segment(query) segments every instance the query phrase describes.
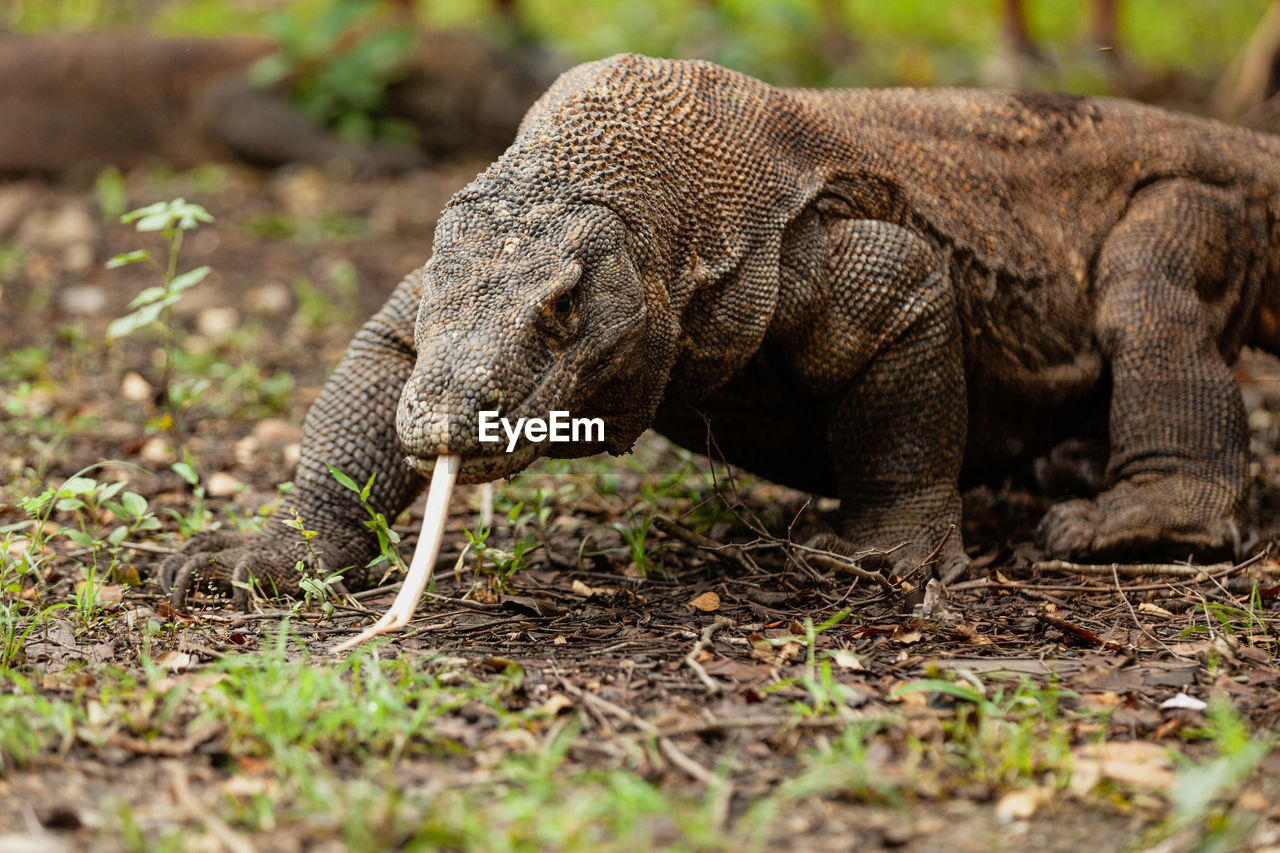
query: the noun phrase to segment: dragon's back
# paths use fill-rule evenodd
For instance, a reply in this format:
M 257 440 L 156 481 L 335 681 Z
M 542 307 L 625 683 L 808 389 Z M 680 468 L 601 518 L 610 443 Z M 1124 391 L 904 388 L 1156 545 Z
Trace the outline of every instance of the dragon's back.
M 957 89 L 785 90 L 858 164 L 858 171 L 875 170 L 902 193 L 905 206 L 947 242 L 971 251 L 984 267 L 1035 279 L 1095 253 L 1137 189 L 1166 177 L 1189 177 L 1212 184 L 1242 186 L 1269 208 L 1273 221 L 1280 218 L 1280 156 L 1280 141 L 1269 135 L 1121 99 Z

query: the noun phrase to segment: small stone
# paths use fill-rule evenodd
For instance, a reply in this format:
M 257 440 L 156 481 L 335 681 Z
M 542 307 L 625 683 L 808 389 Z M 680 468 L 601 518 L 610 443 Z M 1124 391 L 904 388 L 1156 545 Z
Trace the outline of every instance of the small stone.
M 1251 431 L 1260 432 L 1274 428 L 1276 424 L 1275 416 L 1270 412 L 1261 408 L 1248 412 L 1248 424 Z
M 63 256 L 63 264 L 68 271 L 82 273 L 87 271 L 94 263 L 94 249 L 89 243 L 76 243 L 65 248 Z
M 69 203 L 55 210 L 44 209 L 35 211 L 26 217 L 19 228 L 17 241 L 20 245 L 29 246 L 39 245 L 54 247 L 66 247 L 81 243 L 91 243 L 98 236 L 98 226 L 95 220 L 86 210 L 76 203 Z
M 294 168 L 280 171 L 273 180 L 271 188 L 274 196 L 282 203 L 289 215 L 298 218 L 315 216 L 322 208 L 327 189 L 327 184 L 324 174 L 319 170 L 310 166 L 300 166 Z
M 282 458 L 286 465 L 291 466 L 295 466 L 299 463 L 301 454 L 300 449 L 300 443 L 295 442 L 285 446 L 282 451 Z
M 247 296 L 247 304 L 249 309 L 255 313 L 273 315 L 285 313 L 291 306 L 292 300 L 290 289 L 280 282 L 269 282 L 251 291 Z
M 257 439 L 252 436 L 245 436 L 237 441 L 234 445 L 233 454 L 237 464 L 241 467 L 248 468 L 254 465 L 256 454 L 260 448 L 260 444 Z
M 216 306 L 202 309 L 197 317 L 196 326 L 199 333 L 214 338 L 224 337 L 238 328 L 240 324 L 240 314 L 235 308 L 228 306 Z
M 100 315 L 107 307 L 107 297 L 104 289 L 97 285 L 81 284 L 83 285 L 73 285 L 62 290 L 59 296 L 59 303 L 62 309 L 70 314 L 79 315 Z
M 176 457 L 172 449 L 163 438 L 156 436 L 147 441 L 139 451 L 140 458 L 145 462 L 154 466 L 161 466 L 169 464 L 175 461 Z
M 154 392 L 152 386 L 138 372 L 130 371 L 123 378 L 121 385 L 121 396 L 128 401 L 138 403 L 150 400 Z
M 39 195 L 39 186 L 34 182 L 21 182 L 0 187 L 0 237 L 5 237 L 26 214 Z
M 208 477 L 205 482 L 205 489 L 207 494 L 212 497 L 223 498 L 232 496 L 244 490 L 244 484 L 234 476 L 226 472 L 215 472 Z
M 265 418 L 255 424 L 251 432 L 252 437 L 256 439 L 265 446 L 281 446 L 291 442 L 296 442 L 300 440 L 302 431 L 299 426 L 279 418 Z

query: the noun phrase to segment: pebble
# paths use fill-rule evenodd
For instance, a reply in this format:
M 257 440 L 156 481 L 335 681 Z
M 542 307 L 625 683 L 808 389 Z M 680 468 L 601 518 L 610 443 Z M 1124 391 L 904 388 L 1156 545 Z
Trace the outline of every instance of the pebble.
M 302 431 L 300 427 L 279 418 L 266 418 L 255 424 L 251 432 L 252 437 L 264 445 L 268 446 L 275 445 L 280 446 L 300 440 Z
M 21 182 L 0 187 L 0 237 L 4 237 L 20 222 L 39 195 L 39 188 L 35 182 Z
M 275 315 L 284 313 L 291 307 L 292 298 L 290 289 L 280 282 L 269 282 L 255 289 L 247 295 L 247 305 L 252 312 L 260 314 Z
M 63 254 L 63 265 L 69 272 L 82 273 L 86 272 L 95 264 L 95 254 L 92 246 L 88 243 L 76 243 L 65 248 Z
M 212 497 L 221 498 L 230 497 L 239 493 L 245 488 L 241 481 L 229 473 L 219 471 L 209 475 L 205 482 L 205 489 L 207 494 Z
M 196 323 L 197 330 L 202 334 L 214 338 L 225 337 L 240 326 L 240 314 L 235 308 L 228 306 L 216 306 L 205 308 L 199 312 Z
M 80 284 L 64 288 L 59 295 L 59 304 L 62 309 L 69 314 L 78 315 L 101 315 L 107 307 L 107 296 L 105 290 L 101 286 L 88 284 Z
M 154 466 L 162 466 L 172 463 L 176 458 L 174 452 L 163 438 L 156 436 L 148 440 L 139 451 L 140 458 L 145 462 Z
M 233 454 L 237 465 L 243 468 L 253 467 L 256 461 L 256 454 L 260 447 L 259 441 L 252 436 L 245 436 L 234 443 Z
M 54 247 L 67 247 L 77 244 L 89 244 L 98 236 L 99 225 L 85 209 L 76 203 L 67 203 L 53 210 L 45 209 L 37 210 L 25 217 L 18 230 L 17 241 L 22 246 L 40 245 Z
M 121 396 L 127 401 L 140 403 L 151 399 L 154 392 L 149 382 L 137 372 L 129 371 L 123 378 L 121 385 Z

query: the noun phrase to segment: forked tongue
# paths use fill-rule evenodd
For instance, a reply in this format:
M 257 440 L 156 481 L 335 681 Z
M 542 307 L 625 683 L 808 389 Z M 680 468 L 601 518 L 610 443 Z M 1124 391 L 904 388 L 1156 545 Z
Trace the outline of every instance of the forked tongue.
M 386 614 L 374 624 L 358 635 L 333 648 L 334 653 L 342 652 L 381 634 L 400 629 L 409 623 L 428 583 L 440 551 L 449 503 L 460 464 L 460 455 L 444 454 L 436 458 L 419 538 L 401 589 Z

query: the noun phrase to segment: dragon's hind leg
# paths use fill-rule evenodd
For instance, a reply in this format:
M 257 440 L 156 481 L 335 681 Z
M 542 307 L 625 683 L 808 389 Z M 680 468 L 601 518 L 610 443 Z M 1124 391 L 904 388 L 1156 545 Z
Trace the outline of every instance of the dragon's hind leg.
M 1125 216 L 1108 237 L 1097 266 L 1098 306 L 1095 332 L 1113 377 L 1109 424 L 1110 451 L 1105 490 L 1094 500 L 1073 500 L 1053 507 L 1040 525 L 1045 547 L 1054 555 L 1079 560 L 1145 555 L 1158 552 L 1179 556 L 1225 550 L 1235 538 L 1247 485 L 1247 423 L 1242 397 L 1229 367 L 1244 337 L 1260 288 L 1265 233 L 1260 221 L 1232 191 L 1179 179 L 1152 184 L 1136 194 Z

